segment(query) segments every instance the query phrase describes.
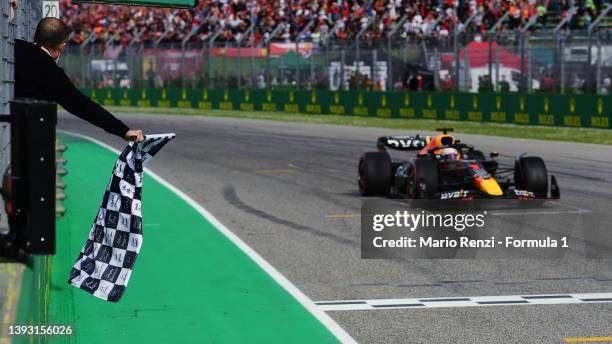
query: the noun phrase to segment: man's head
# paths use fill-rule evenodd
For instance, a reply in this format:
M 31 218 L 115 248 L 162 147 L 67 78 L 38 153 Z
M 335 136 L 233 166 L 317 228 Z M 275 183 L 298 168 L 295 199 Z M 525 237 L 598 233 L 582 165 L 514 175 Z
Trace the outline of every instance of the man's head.
M 69 34 L 69 30 L 64 22 L 56 18 L 43 18 L 38 24 L 34 36 L 34 43 L 47 49 L 53 59 L 58 59 L 65 47 Z

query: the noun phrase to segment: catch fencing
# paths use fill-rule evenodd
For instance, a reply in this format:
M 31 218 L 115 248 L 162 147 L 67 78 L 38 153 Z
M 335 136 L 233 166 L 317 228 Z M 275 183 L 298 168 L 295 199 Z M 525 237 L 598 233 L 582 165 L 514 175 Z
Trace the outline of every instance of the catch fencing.
M 358 38 L 350 41 L 323 40 L 304 42 L 239 42 L 229 41 L 139 42 L 135 41 L 125 44 L 93 35 L 82 44 L 70 46 L 61 62 L 72 79 L 82 87 L 169 88 L 217 88 L 354 90 L 390 91 L 405 90 L 442 90 L 474 93 L 496 91 L 531 93 L 609 94 L 611 90 L 612 66 L 612 29 L 604 28 L 599 30 L 567 31 L 506 32 L 485 34 L 462 33 L 449 37 L 392 37 L 375 40 Z

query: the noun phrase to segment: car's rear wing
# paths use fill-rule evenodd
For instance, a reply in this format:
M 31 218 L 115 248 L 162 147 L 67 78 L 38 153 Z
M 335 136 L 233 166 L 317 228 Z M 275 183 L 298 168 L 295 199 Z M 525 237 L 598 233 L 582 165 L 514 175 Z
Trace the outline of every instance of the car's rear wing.
M 386 147 L 391 148 L 397 150 L 421 150 L 426 146 L 427 142 L 427 138 L 418 135 L 414 136 L 390 136 L 380 137 L 377 142 L 377 148 L 381 151 L 385 151 Z

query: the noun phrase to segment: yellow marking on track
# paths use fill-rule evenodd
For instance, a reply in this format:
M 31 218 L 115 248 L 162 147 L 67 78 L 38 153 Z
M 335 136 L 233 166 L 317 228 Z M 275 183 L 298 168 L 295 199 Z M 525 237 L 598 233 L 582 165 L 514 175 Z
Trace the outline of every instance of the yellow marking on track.
M 589 342 L 612 342 L 612 336 L 608 336 L 610 337 L 584 337 L 568 338 L 564 338 L 564 341 L 567 343 Z
M 362 215 L 360 214 L 357 213 L 353 214 L 329 214 L 325 215 L 325 218 L 329 218 L 333 219 L 338 218 L 358 218 Z
M 3 324 L 9 324 L 14 323 L 17 311 L 21 289 L 22 276 L 24 267 L 16 263 L 3 263 L 0 266 L 0 273 L 6 273 L 8 276 L 7 288 L 4 301 L 4 308 L 0 308 L 0 312 L 4 313 L 1 320 Z M 9 327 L 3 326 L 0 330 L 0 343 L 4 343 L 3 339 L 8 337 L 8 333 L 2 333 Z M 9 341 L 6 343 L 10 343 L 10 339 Z
M 287 168 L 280 168 L 276 169 L 260 169 L 253 171 L 256 173 L 292 173 L 299 172 L 295 169 Z

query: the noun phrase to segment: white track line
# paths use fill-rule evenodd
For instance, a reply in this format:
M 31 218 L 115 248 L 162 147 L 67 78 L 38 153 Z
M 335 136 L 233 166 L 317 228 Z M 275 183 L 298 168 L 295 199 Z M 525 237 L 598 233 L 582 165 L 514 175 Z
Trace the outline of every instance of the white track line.
M 578 294 L 554 294 L 520 295 L 484 296 L 458 297 L 427 298 L 389 299 L 359 300 L 321 301 L 315 302 L 322 311 L 343 311 L 366 310 L 395 309 L 403 309 L 444 308 L 500 306 L 517 305 L 542 305 L 565 304 L 604 303 L 612 302 L 612 293 L 580 293 Z
M 183 192 L 149 169 L 144 167 L 145 173 L 173 192 L 196 210 L 218 230 L 223 234 L 248 256 L 301 304 L 316 318 L 342 343 L 358 343 L 329 316 L 308 297 L 262 257 L 204 208 Z M 58 130 L 60 132 L 87 140 L 99 145 L 119 155 L 119 151 L 103 142 L 88 136 L 68 131 Z

